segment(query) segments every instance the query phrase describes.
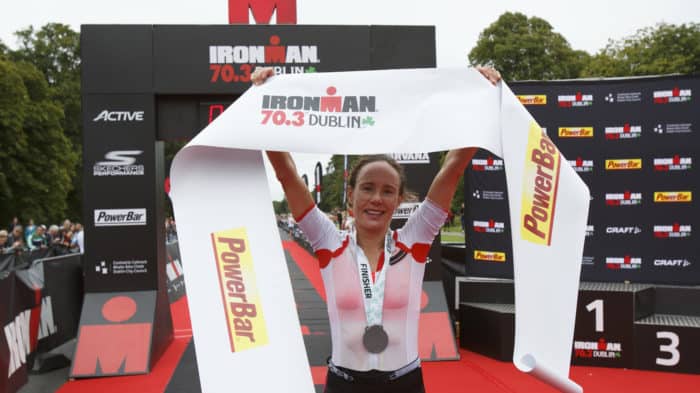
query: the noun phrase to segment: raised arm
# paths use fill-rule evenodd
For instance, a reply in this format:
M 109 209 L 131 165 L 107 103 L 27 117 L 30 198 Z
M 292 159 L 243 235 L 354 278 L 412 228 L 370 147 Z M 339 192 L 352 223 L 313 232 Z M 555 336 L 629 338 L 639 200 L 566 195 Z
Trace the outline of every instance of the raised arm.
M 276 176 L 282 187 L 286 197 L 289 208 L 295 219 L 300 218 L 309 208 L 313 206 L 314 202 L 305 184 L 297 172 L 296 166 L 289 152 L 266 151 L 267 156 L 274 169 Z M 275 74 L 272 67 L 257 67 L 251 76 L 251 80 L 254 85 L 260 85 Z
M 463 148 L 449 151 L 440 170 L 433 181 L 427 195 L 426 196 L 445 210 L 449 211 L 451 202 L 457 187 L 458 182 L 476 151 L 476 148 Z M 495 86 L 501 79 L 500 73 L 492 67 L 477 66 L 476 70 L 480 72 L 485 78 Z
M 266 151 L 267 156 L 275 171 L 276 176 L 282 187 L 285 194 L 290 211 L 295 219 L 299 218 L 310 208 L 315 204 L 308 190 L 306 185 L 297 172 L 296 166 L 290 154 L 286 152 Z
M 445 210 L 449 211 L 451 202 L 457 187 L 458 182 L 476 151 L 476 148 L 463 148 L 449 151 L 440 170 L 434 179 L 426 196 Z

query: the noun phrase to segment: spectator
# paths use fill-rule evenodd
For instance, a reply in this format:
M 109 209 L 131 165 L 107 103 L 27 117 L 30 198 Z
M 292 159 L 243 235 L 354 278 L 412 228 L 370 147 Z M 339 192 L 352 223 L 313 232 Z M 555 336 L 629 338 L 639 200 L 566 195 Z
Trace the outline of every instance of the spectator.
M 288 230 L 290 234 L 293 234 L 293 230 L 295 226 L 295 222 L 293 218 L 291 213 L 290 213 L 287 218 L 287 224 Z
M 21 242 L 23 246 L 25 244 L 23 234 L 23 228 L 22 226 L 18 224 L 13 229 L 9 235 L 8 240 L 10 244 L 14 244 L 16 242 Z
M 7 231 L 3 229 L 4 230 L 0 230 L 0 254 L 4 254 L 6 249 L 10 248 L 12 244 L 8 242 L 8 233 Z
M 28 243 L 31 247 L 31 239 L 36 229 L 36 227 L 32 218 L 31 217 L 28 221 L 27 225 L 24 229 L 24 240 L 25 238 L 27 245 Z
M 59 231 L 59 241 L 53 243 L 53 248 L 56 255 L 64 255 L 73 252 L 71 248 L 73 244 L 72 237 L 73 239 L 73 232 L 69 229 L 64 232 L 62 227 Z
M 62 237 L 61 244 L 63 246 L 67 249 L 70 249 L 72 242 L 73 232 L 69 229 L 65 231 Z
M 21 250 L 25 248 L 25 242 L 23 236 L 23 229 L 21 225 L 16 225 L 11 233 L 9 234 L 7 243 L 10 245 L 11 251 Z
M 12 220 L 7 229 L 7 232 L 10 233 L 12 232 L 15 226 L 20 225 L 19 219 L 16 215 Z
M 354 218 L 351 211 L 349 210 L 347 211 L 346 212 L 346 216 L 344 222 L 344 227 L 343 229 L 348 231 L 352 231 L 354 226 Z
M 28 242 L 29 248 L 32 250 L 39 248 L 44 248 L 48 247 L 48 240 L 45 234 L 46 228 L 44 225 L 41 225 L 36 227 L 35 231 L 31 234 L 30 239 Z
M 343 229 L 343 216 L 342 212 L 338 209 L 336 209 L 336 218 L 337 224 L 339 229 Z
M 166 243 L 171 243 L 177 241 L 177 237 L 176 226 L 174 218 L 170 217 L 166 218 L 165 225 Z
M 61 239 L 65 238 L 66 233 L 72 230 L 72 224 L 70 220 L 69 219 L 65 219 L 62 226 L 59 230 L 59 235 Z
M 60 243 L 61 239 L 59 235 L 59 229 L 57 225 L 51 225 L 48 230 L 47 235 L 48 244 L 52 246 Z
M 79 251 L 80 253 L 84 253 L 84 243 L 83 228 L 80 223 L 75 223 L 75 232 L 72 239 L 72 245 L 71 249 L 75 251 Z

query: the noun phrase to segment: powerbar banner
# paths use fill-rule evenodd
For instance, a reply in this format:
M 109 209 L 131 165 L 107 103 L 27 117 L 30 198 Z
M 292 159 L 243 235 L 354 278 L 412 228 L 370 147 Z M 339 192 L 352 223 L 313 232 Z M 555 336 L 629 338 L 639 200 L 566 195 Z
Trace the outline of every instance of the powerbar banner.
M 554 145 L 504 83 L 494 88 L 482 75 L 472 69 L 427 69 L 290 75 L 276 76 L 261 86 L 251 88 L 176 155 L 171 170 L 171 195 L 178 224 L 182 259 L 197 262 L 185 275 L 203 392 L 218 392 L 235 386 L 237 390 L 310 392 L 314 390 L 266 178 L 262 150 L 342 154 L 360 154 L 429 152 L 472 146 L 484 148 L 503 158 L 506 173 L 511 221 L 520 225 L 511 231 L 515 266 L 516 324 L 514 363 L 520 369 L 564 391 L 579 392 L 583 390 L 568 378 L 581 262 L 590 195 L 588 189 Z

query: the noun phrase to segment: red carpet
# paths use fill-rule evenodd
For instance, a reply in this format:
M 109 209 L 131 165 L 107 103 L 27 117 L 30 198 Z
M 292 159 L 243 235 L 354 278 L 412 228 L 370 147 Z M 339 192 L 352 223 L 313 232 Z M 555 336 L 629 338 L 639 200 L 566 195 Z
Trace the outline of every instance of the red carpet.
M 445 362 L 423 363 L 425 381 L 428 392 L 437 393 L 488 392 L 500 393 L 529 392 L 554 393 L 556 390 L 517 370 L 512 363 L 498 361 L 464 350 L 459 350 L 463 358 L 458 362 Z M 585 393 L 629 392 L 640 393 L 681 393 L 700 392 L 700 376 L 694 375 L 608 368 L 574 366 L 571 371 L 571 378 L 584 388 Z
M 424 362 L 422 366 L 427 393 L 461 393 L 468 392 L 491 393 L 554 393 L 558 391 L 517 370 L 513 364 L 495 360 L 461 349 L 460 353 L 462 357 L 461 361 L 439 362 Z M 647 371 L 576 366 L 572 368 L 571 375 L 572 379 L 583 387 L 585 393 L 610 393 L 614 392 L 647 393 L 700 393 L 700 376 L 696 375 L 667 373 Z M 322 384 L 325 378 L 325 367 L 312 367 L 312 373 L 315 384 Z
M 289 240 L 282 241 L 283 249 L 287 251 L 294 260 L 324 302 L 326 301 L 326 296 L 318 261 L 314 256 L 310 255 L 308 251 L 303 248 L 296 242 Z
M 495 393 L 524 393 L 535 392 L 542 393 L 557 392 L 554 389 L 517 370 L 511 363 L 498 361 L 464 350 L 460 350 L 461 360 L 445 362 L 424 362 L 423 366 L 425 382 L 428 393 L 460 393 L 464 392 Z M 187 303 L 188 298 L 184 297 L 171 305 L 175 335 L 175 339 L 155 366 L 150 374 L 124 377 L 112 377 L 69 381 L 57 391 L 61 393 L 93 393 L 163 392 L 191 339 L 191 328 Z M 571 378 L 581 385 L 586 393 L 630 392 L 637 393 L 683 393 L 700 392 L 700 375 L 695 375 L 593 367 L 572 367 Z M 323 293 L 321 278 L 314 258 L 294 243 L 285 241 L 284 246 L 307 276 L 318 292 Z M 326 371 L 325 367 L 312 367 L 312 374 L 315 384 L 324 384 Z M 199 392 L 198 381 L 194 380 L 190 384 L 192 392 Z
M 510 363 L 497 361 L 465 350 L 459 350 L 462 357 L 461 361 L 423 363 L 425 384 L 429 393 L 460 393 L 467 392 L 500 393 L 555 392 L 557 391 L 520 372 Z M 182 337 L 176 338 L 150 374 L 146 375 L 79 380 L 68 382 L 57 391 L 61 393 L 88 393 L 163 392 L 190 339 L 189 315 L 186 297 L 171 305 L 175 329 Z M 700 376 L 694 375 L 593 367 L 573 367 L 571 374 L 573 380 L 582 385 L 587 393 L 631 392 L 636 393 L 683 393 L 700 392 Z M 325 367 L 314 367 L 312 371 L 315 383 L 322 384 L 325 377 Z M 198 385 L 198 381 L 192 381 L 193 386 Z M 200 391 L 196 386 L 193 391 Z

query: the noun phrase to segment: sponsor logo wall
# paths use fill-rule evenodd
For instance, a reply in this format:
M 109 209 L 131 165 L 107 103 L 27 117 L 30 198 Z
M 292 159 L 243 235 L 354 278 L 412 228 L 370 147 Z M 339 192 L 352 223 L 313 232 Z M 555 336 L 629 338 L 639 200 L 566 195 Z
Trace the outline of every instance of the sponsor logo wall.
M 699 151 L 700 137 L 694 128 L 700 121 L 700 112 L 693 108 L 693 95 L 700 91 L 700 78 L 675 76 L 609 81 L 511 83 L 511 88 L 542 127 L 550 130 L 549 136 L 567 161 L 591 189 L 591 201 L 581 280 L 617 282 L 623 281 L 678 284 L 700 284 L 700 268 L 696 262 L 700 246 L 692 230 L 700 224 L 700 216 L 696 202 L 700 177 L 693 165 Z M 505 177 L 498 167 L 501 158 L 480 150 L 466 173 L 465 198 L 467 261 L 467 274 L 497 277 L 512 277 L 510 230 Z M 546 219 L 545 193 L 530 192 L 528 207 L 537 208 L 538 217 Z M 530 228 L 544 228 L 532 213 L 524 216 L 515 230 L 526 231 Z M 486 250 L 491 253 L 504 253 L 506 258 L 480 258 Z M 582 348 L 594 344 L 581 342 Z M 503 227 L 489 225 L 503 222 Z

